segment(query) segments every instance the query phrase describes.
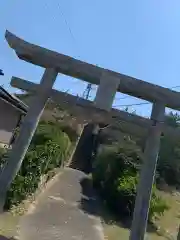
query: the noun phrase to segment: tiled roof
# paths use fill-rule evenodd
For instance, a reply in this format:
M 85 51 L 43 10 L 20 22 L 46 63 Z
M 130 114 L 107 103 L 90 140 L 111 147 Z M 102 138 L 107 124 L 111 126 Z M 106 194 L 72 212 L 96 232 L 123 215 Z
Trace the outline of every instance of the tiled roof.
M 22 112 L 26 113 L 28 108 L 27 105 L 24 104 L 21 100 L 14 96 L 8 93 L 5 89 L 0 86 L 0 98 L 4 100 L 9 103 L 9 104 L 13 106 Z

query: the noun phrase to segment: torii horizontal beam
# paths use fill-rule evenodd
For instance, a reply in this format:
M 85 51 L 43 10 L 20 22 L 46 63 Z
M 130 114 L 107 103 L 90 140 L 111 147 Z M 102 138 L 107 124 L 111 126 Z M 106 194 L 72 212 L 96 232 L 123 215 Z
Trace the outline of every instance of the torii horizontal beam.
M 93 84 L 99 84 L 102 76 L 107 74 L 110 82 L 115 78 L 121 81 L 117 90 L 123 93 L 152 102 L 160 102 L 164 103 L 168 107 L 175 109 L 180 110 L 180 93 L 171 90 L 157 85 L 151 84 L 147 82 L 128 76 L 112 71 L 78 60 L 68 56 L 47 49 L 27 42 L 8 31 L 6 31 L 5 37 L 10 47 L 14 49 L 19 58 L 26 61 L 45 68 L 55 68 L 59 72 L 63 74 L 67 75 L 86 81 Z
M 118 122 L 126 122 L 129 124 L 129 132 L 138 136 L 142 136 L 146 134 L 148 129 L 152 126 L 152 120 L 133 114 L 124 111 L 113 109 L 109 112 L 99 109 L 94 106 L 93 102 L 86 100 L 82 98 L 79 98 L 70 94 L 62 92 L 52 89 L 50 96 L 55 102 L 60 104 L 60 107 L 65 110 L 68 110 L 72 113 L 78 116 L 82 116 L 82 119 L 86 121 L 92 121 L 108 123 L 112 124 L 118 128 Z M 30 92 L 36 92 L 39 86 L 40 85 L 16 77 L 12 77 L 11 86 Z M 180 131 L 164 124 L 163 131 L 164 134 L 174 138 L 180 139 Z M 134 124 L 140 127 L 142 130 L 141 132 L 137 129 L 131 126 L 135 125 Z M 128 128 L 125 125 L 124 127 L 128 130 Z M 120 127 L 121 129 L 121 124 Z

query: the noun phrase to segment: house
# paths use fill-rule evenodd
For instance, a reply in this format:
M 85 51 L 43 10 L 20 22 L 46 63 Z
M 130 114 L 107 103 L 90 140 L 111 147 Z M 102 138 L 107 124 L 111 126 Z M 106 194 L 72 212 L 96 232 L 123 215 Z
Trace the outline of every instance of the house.
M 26 115 L 28 107 L 21 101 L 16 97 L 8 93 L 4 88 L 0 87 L 0 141 L 1 145 L 3 144 L 8 145 L 12 144 L 15 139 L 15 130 L 20 123 L 22 119 L 22 117 Z

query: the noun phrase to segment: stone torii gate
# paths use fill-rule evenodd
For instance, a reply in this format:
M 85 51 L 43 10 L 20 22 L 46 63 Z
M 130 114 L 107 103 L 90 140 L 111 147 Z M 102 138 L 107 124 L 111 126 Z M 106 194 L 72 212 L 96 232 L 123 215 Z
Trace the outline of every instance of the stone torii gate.
M 96 107 L 93 102 L 85 99 L 74 96 L 73 95 L 52 89 L 50 96 L 52 100 L 60 105 L 62 110 L 66 110 L 78 119 L 81 123 L 92 122 L 90 121 L 97 122 L 102 122 L 109 125 L 110 124 L 116 130 L 120 129 L 128 134 L 133 135 L 140 137 L 146 138 L 149 129 L 154 122 L 150 119 L 138 116 L 138 115 L 115 109 L 111 109 L 107 111 Z M 35 95 L 40 85 L 16 77 L 12 77 L 11 86 L 31 93 Z M 164 135 L 169 137 L 173 139 L 180 139 L 180 131 L 163 123 L 162 127 L 162 131 Z
M 127 76 L 83 62 L 61 54 L 29 43 L 17 37 L 6 30 L 6 39 L 11 48 L 14 49 L 18 57 L 23 60 L 42 67 L 46 69 L 36 93 L 37 93 L 36 97 L 30 106 L 21 128 L 19 136 L 10 154 L 9 159 L 0 176 L 0 193 L 1 207 L 3 206 L 6 192 L 20 167 L 35 131 L 41 115 L 48 99 L 52 94 L 52 88 L 58 73 L 60 73 L 81 79 L 90 83 L 99 85 L 94 104 L 94 108 L 103 110 L 104 117 L 106 112 L 108 116 L 112 106 L 113 100 L 117 91 L 149 101 L 153 103 L 153 107 L 150 120 L 148 120 L 149 127 L 146 145 L 144 153 L 144 163 L 141 171 L 136 200 L 130 237 L 131 240 L 143 240 L 145 235 L 148 217 L 149 205 L 156 167 L 160 141 L 160 136 L 163 130 L 163 125 L 165 109 L 166 106 L 175 109 L 180 110 L 180 94 L 177 92 Z M 126 114 L 123 118 L 127 118 Z

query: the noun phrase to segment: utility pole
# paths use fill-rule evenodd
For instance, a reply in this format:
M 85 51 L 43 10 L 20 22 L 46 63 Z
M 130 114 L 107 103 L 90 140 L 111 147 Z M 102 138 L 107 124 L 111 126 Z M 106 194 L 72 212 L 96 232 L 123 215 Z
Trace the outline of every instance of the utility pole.
M 90 93 L 92 89 L 92 84 L 90 83 L 89 82 L 84 92 L 83 93 L 83 98 L 87 100 L 89 99 Z

